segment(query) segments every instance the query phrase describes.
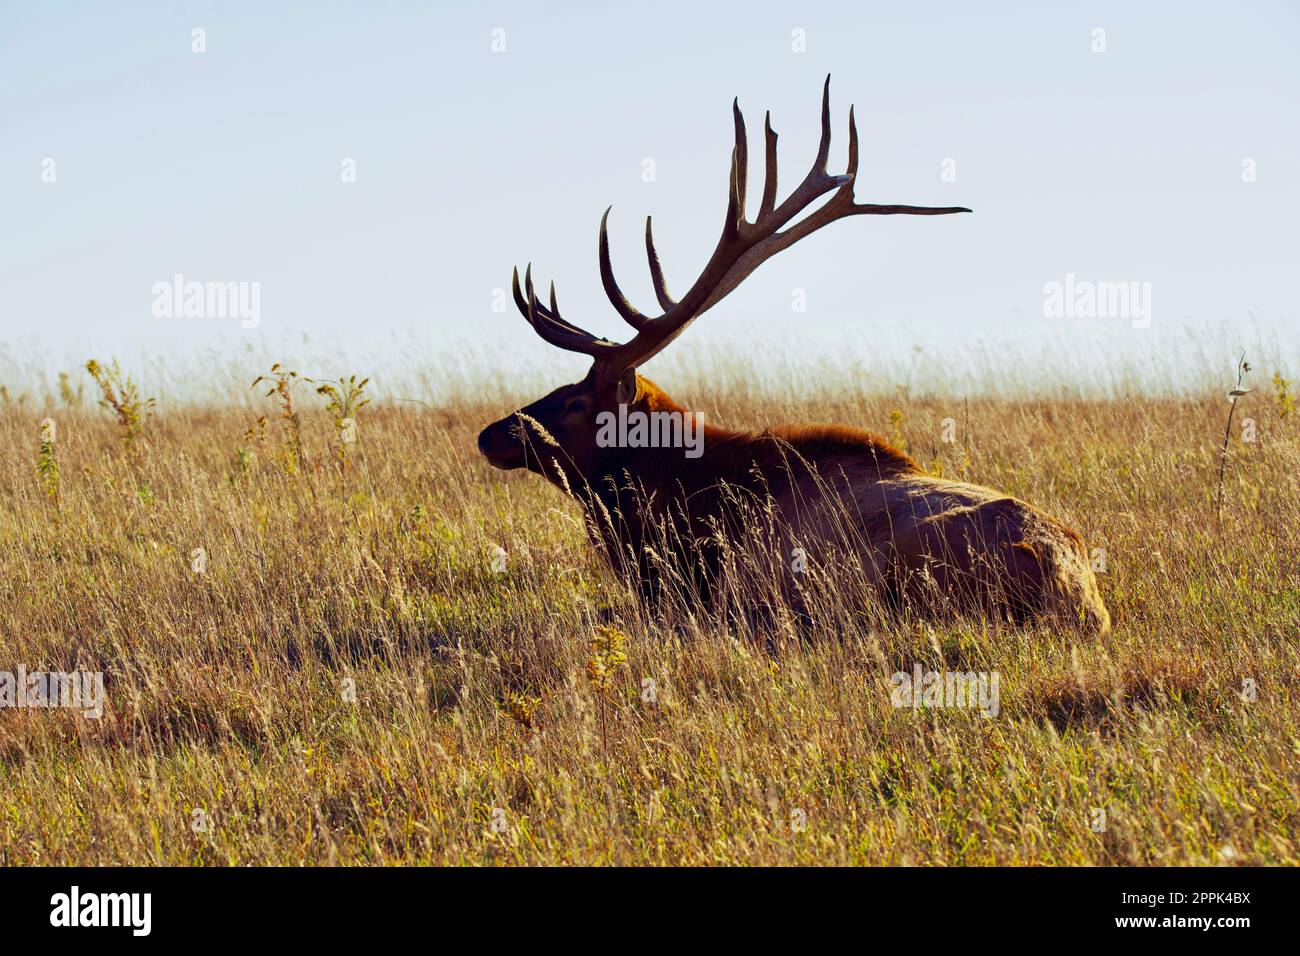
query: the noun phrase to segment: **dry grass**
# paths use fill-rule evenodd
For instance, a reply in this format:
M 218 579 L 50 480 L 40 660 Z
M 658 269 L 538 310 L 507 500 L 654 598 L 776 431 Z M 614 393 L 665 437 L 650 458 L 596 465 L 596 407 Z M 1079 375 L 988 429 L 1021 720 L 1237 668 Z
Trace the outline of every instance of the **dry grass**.
M 1004 489 L 1065 518 L 1108 556 L 1102 586 L 1116 629 L 1101 641 L 992 624 L 878 626 L 852 606 L 853 581 L 810 639 L 777 639 L 775 652 L 716 617 L 652 619 L 619 589 L 586 539 L 575 505 L 534 475 L 494 473 L 473 450 L 476 430 L 506 409 L 477 398 L 434 407 L 377 402 L 359 414 L 358 442 L 346 468 L 330 450 L 336 424 L 302 392 L 305 467 L 286 473 L 274 409 L 268 404 L 267 442 L 243 468 L 235 451 L 253 420 L 242 397 L 223 408 L 158 408 L 134 457 L 123 452 L 112 415 L 88 405 L 0 410 L 0 667 L 103 670 L 110 700 L 100 721 L 66 711 L 0 709 L 0 864 L 566 863 L 1164 864 L 1300 862 L 1299 652 L 1300 422 L 1263 391 L 1244 399 L 1237 412 L 1258 422 L 1257 443 L 1232 442 L 1221 528 L 1214 523 L 1217 447 L 1228 407 L 1214 386 L 1195 399 L 970 401 L 971 443 L 943 444 L 941 419 L 966 419 L 963 404 L 823 386 L 808 398 L 790 381 L 761 389 L 728 386 L 675 396 L 729 426 L 821 419 L 898 432 L 924 465 Z M 999 673 L 1002 712 L 993 720 L 962 710 L 897 710 L 890 705 L 889 674 L 915 664 Z M 58 420 L 59 501 L 36 471 L 40 418 Z M 205 574 L 191 571 L 190 553 L 201 546 L 209 556 Z M 496 546 L 509 555 L 504 575 L 492 571 Z M 1091 829 L 1095 807 L 1106 808 L 1106 829 Z

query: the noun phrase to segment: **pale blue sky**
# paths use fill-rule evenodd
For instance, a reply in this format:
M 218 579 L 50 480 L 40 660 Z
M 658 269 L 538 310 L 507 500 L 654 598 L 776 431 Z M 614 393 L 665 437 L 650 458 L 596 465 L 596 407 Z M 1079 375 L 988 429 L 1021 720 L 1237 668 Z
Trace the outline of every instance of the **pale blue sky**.
M 760 191 L 762 112 L 770 107 L 781 142 L 783 194 L 803 173 L 815 149 L 821 78 L 832 73 L 833 172 L 843 167 L 847 108 L 855 102 L 862 141 L 861 201 L 973 206 L 973 217 L 859 218 L 838 223 L 767 264 L 672 347 L 676 352 L 725 342 L 904 352 L 916 345 L 959 357 L 972 342 L 1045 343 L 1068 362 L 1074 355 L 1135 356 L 1187 341 L 1187 328 L 1230 344 L 1300 332 L 1300 302 L 1294 292 L 1300 188 L 1300 10 L 1296 3 L 730 3 L 31 3 L 3 0 L 0 24 L 0 348 L 59 356 L 270 349 L 308 339 L 327 350 L 398 363 L 467 346 L 506 365 L 517 360 L 572 379 L 585 363 L 542 344 L 514 313 L 491 308 L 514 263 L 556 280 L 566 317 L 605 335 L 627 333 L 601 293 L 596 258 L 598 216 L 610 202 L 615 268 L 631 298 L 648 310 L 653 302 L 640 239 L 649 212 L 672 288 L 685 289 L 715 243 L 725 202 L 732 97 L 738 95 L 751 125 L 751 199 Z M 1134 330 L 1126 320 L 1045 319 L 1043 284 L 1065 277 L 1151 282 L 1152 327 Z M 154 318 L 152 285 L 179 272 L 192 279 L 260 281 L 262 323 Z M 207 53 L 191 53 L 192 28 L 206 29 Z M 358 182 L 341 182 L 341 162 L 355 157 Z M 791 312 L 793 289 L 806 289 L 807 312 Z M 1106 30 L 1106 53 L 1092 53 L 1094 28 Z M 1243 159 L 1256 162 L 1257 182 L 1242 183 Z M 41 182 L 44 159 L 56 160 L 56 182 Z M 806 52 L 792 51 L 793 30 L 806 30 Z M 642 181 L 643 159 L 655 161 L 656 181 Z M 491 51 L 496 28 L 505 31 L 505 53 Z M 955 160 L 956 182 L 940 177 L 947 158 Z

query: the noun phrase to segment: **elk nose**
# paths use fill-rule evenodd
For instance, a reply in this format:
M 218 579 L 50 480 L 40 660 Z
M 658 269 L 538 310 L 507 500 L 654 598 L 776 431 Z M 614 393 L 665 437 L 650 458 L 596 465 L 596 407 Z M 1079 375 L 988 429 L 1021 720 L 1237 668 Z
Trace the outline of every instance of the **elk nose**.
M 490 426 L 481 431 L 477 439 L 477 446 L 480 452 L 484 454 L 488 454 L 488 448 L 490 440 L 489 434 L 490 430 Z

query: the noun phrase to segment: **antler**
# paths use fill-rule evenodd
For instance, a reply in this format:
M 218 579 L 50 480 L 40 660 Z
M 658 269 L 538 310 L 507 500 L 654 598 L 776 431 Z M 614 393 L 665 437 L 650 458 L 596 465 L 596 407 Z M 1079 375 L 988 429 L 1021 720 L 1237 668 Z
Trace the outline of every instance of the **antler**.
M 615 310 L 638 334 L 622 345 L 595 336 L 564 320 L 559 314 L 552 283 L 549 309 L 537 302 L 528 268 L 525 281 L 527 299 L 520 291 L 517 268 L 514 275 L 514 296 L 517 306 L 540 336 L 558 347 L 591 355 L 615 376 L 650 359 L 678 336 L 688 324 L 722 299 L 768 258 L 834 221 L 854 215 L 942 215 L 972 211 L 964 207 L 858 204 L 852 195 L 858 167 L 858 139 L 852 106 L 849 115 L 849 157 L 845 175 L 830 175 L 826 169 L 831 139 L 828 76 L 824 85 L 821 116 L 821 137 L 816 159 L 801 183 L 779 206 L 775 205 L 777 186 L 777 134 L 772 130 L 769 111 L 765 120 L 765 182 L 758 214 L 752 222 L 744 217 L 747 174 L 747 139 L 744 119 L 737 101 L 733 101 L 735 139 L 730 172 L 729 199 L 722 235 L 699 277 L 679 301 L 670 296 L 653 240 L 651 218 L 647 216 L 645 242 L 655 294 L 663 313 L 655 318 L 642 314 L 624 296 L 613 276 L 607 231 L 608 208 L 603 215 L 599 235 L 599 262 L 602 284 Z M 824 205 L 790 227 L 782 229 L 819 198 L 834 190 L 834 195 Z

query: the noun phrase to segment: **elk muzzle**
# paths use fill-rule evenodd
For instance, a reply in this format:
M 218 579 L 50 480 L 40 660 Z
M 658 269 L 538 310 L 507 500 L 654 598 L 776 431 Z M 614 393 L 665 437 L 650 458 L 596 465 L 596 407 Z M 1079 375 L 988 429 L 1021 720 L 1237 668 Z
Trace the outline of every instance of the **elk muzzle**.
M 477 445 L 479 450 L 492 466 L 505 470 L 509 470 L 524 467 L 526 463 L 526 450 L 521 433 L 521 426 L 516 416 L 512 414 L 485 427 L 478 436 Z

